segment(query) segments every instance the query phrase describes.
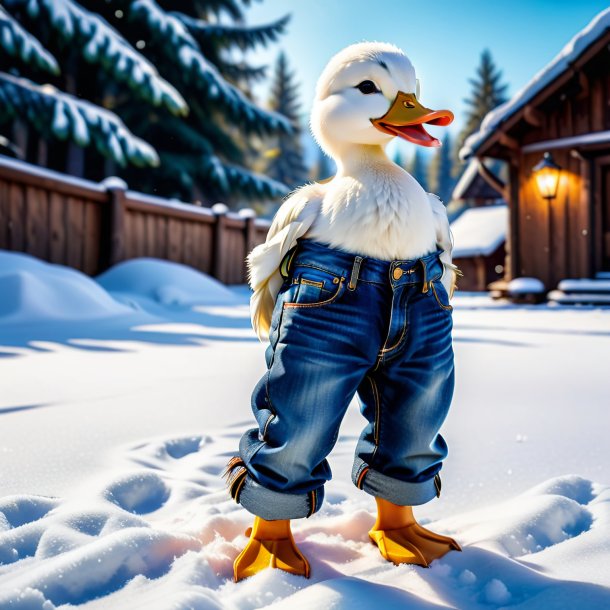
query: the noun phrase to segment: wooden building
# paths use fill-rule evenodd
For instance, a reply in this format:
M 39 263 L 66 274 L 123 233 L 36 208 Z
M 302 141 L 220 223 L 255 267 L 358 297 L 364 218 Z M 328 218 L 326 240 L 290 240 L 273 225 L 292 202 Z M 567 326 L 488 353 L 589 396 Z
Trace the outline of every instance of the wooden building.
M 464 274 L 458 283 L 459 291 L 486 291 L 490 283 L 504 277 L 505 243 L 508 224 L 506 210 L 506 203 L 502 198 L 504 183 L 481 162 L 473 157 L 454 188 L 448 210 L 453 240 L 453 260 Z
M 509 166 L 509 179 L 502 192 L 509 205 L 509 226 L 504 281 L 525 277 L 539 278 L 547 291 L 554 289 L 565 278 L 587 278 L 587 292 L 610 292 L 610 151 L 610 8 L 596 16 L 589 25 L 575 36 L 546 68 L 541 71 L 512 99 L 487 115 L 480 130 L 468 139 L 460 152 L 462 159 L 489 157 L 506 161 Z M 548 151 L 560 167 L 556 197 L 544 199 L 537 185 L 534 168 Z
M 458 281 L 459 291 L 485 291 L 490 283 L 502 278 L 504 273 L 506 231 L 508 222 L 507 206 L 503 204 L 491 205 L 471 207 L 465 210 L 456 220 L 451 223 L 451 230 L 454 244 L 453 251 L 453 261 L 464 274 Z

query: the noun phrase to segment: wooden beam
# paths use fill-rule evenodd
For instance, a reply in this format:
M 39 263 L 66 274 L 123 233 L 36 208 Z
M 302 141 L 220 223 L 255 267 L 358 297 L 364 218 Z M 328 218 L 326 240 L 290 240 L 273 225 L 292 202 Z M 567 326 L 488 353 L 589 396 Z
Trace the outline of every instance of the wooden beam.
M 536 127 L 540 127 L 544 125 L 544 114 L 529 104 L 525 106 L 523 116 L 525 121 L 530 125 Z
M 514 137 L 510 136 L 506 133 L 501 133 L 499 137 L 499 143 L 503 146 L 512 150 L 516 151 L 520 151 L 520 146 L 518 142 Z
M 610 130 L 605 131 L 599 131 L 586 134 L 536 142 L 523 146 L 522 153 L 528 153 L 554 149 L 580 147 L 605 146 L 610 142 Z
M 582 69 L 577 72 L 578 83 L 581 91 L 577 94 L 576 99 L 579 100 L 583 99 L 589 96 L 590 90 L 590 81 L 588 77 Z
M 500 193 L 504 199 L 504 200 L 508 202 L 509 193 L 507 188 L 504 182 L 497 176 L 486 167 L 482 161 L 478 160 L 477 169 L 479 174 L 490 186 L 492 188 Z

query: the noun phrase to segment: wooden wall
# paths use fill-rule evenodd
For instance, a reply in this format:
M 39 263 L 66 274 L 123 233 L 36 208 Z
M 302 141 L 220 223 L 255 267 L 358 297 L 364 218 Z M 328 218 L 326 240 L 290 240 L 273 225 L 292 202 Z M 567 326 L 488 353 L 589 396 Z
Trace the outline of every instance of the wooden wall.
M 555 288 L 560 279 L 586 277 L 590 274 L 588 253 L 592 234 L 589 217 L 588 163 L 570 155 L 569 150 L 552 151 L 555 160 L 562 168 L 556 199 L 544 200 L 538 192 L 530 169 L 542 158 L 540 152 L 523 154 L 519 173 L 518 248 L 518 276 L 534 276 L 542 280 L 548 289 Z
M 254 246 L 265 241 L 270 222 L 251 216 L 247 217 L 220 209 L 202 208 L 189 204 L 164 200 L 124 189 L 119 182 L 95 183 L 73 178 L 25 163 L 0 157 L 0 248 L 27 253 L 47 261 L 73 267 L 89 275 L 96 275 L 110 266 L 124 260 L 139 257 L 155 257 L 189 265 L 228 284 L 247 282 L 245 257 Z
M 487 156 L 505 159 L 510 165 L 510 217 L 505 280 L 520 276 L 539 277 L 548 290 L 555 289 L 560 279 L 591 277 L 598 269 L 602 239 L 595 219 L 599 217 L 600 200 L 596 160 L 610 154 L 610 143 L 572 143 L 564 139 L 610 130 L 610 33 L 607 33 L 588 50 L 569 71 L 563 74 L 509 118 L 501 126 L 476 153 L 481 158 Z M 557 197 L 549 201 L 543 199 L 538 193 L 532 171 L 547 149 L 562 169 Z

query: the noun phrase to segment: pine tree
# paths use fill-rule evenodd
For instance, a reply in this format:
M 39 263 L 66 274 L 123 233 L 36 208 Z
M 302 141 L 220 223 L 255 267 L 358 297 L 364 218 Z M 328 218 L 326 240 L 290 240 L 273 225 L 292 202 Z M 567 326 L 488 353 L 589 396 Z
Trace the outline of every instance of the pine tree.
M 496 67 L 489 50 L 485 49 L 481 54 L 480 63 L 476 72 L 476 77 L 468 79 L 472 87 L 470 96 L 464 100 L 468 107 L 465 125 L 458 137 L 456 144 L 456 154 L 463 145 L 467 137 L 478 130 L 484 117 L 489 112 L 506 101 L 507 84 L 501 84 L 502 72 Z
M 427 164 L 422 152 L 419 147 L 415 149 L 413 157 L 412 157 L 407 170 L 419 183 L 426 191 L 428 191 Z
M 302 184 L 307 179 L 307 169 L 304 162 L 302 146 L 300 142 L 301 130 L 298 124 L 299 110 L 297 87 L 294 81 L 294 74 L 289 71 L 285 53 L 281 52 L 278 56 L 269 105 L 271 109 L 287 118 L 291 123 L 294 129 L 293 134 L 280 134 L 276 139 L 275 144 L 266 173 L 270 177 L 292 189 Z
M 12 29 L 0 39 L 0 48 L 22 60 L 17 76 L 0 71 L 0 110 L 11 119 L 20 107 L 31 127 L 46 138 L 57 137 L 73 141 L 81 147 L 95 142 L 100 153 L 121 166 L 117 173 L 135 189 L 188 200 L 196 196 L 206 204 L 221 200 L 230 203 L 285 194 L 286 186 L 264 176 L 255 174 L 243 165 L 249 136 L 268 136 L 293 130 L 289 122 L 279 114 L 257 107 L 246 92 L 250 83 L 265 76 L 265 67 L 254 67 L 227 58 L 234 49 L 244 50 L 276 40 L 288 21 L 286 17 L 269 25 L 250 28 L 243 25 L 244 15 L 237 0 L 192 0 L 183 3 L 172 0 L 80 0 L 80 4 L 72 0 L 3 0 L 11 15 L 0 13 L 0 19 L 10 20 Z M 103 165 L 86 151 L 90 162 L 85 164 L 87 171 L 99 170 Z M 52 75 L 52 86 L 36 84 L 44 70 Z M 158 164 L 154 172 L 136 167 Z M 226 25 L 225 15 L 237 25 Z M 32 79 L 18 78 L 23 72 Z
M 440 148 L 436 149 L 434 156 L 429 166 L 428 177 L 428 184 L 432 192 L 438 195 L 445 204 L 449 203 L 453 189 L 455 185 L 455 180 L 452 176 L 453 165 L 452 150 L 451 148 L 452 144 L 450 133 L 447 133 Z

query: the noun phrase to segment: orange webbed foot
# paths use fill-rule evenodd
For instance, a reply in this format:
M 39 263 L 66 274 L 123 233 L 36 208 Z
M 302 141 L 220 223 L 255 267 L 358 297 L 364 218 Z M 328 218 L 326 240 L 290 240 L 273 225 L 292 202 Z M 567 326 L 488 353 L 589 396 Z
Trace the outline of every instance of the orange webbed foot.
M 383 557 L 396 564 L 407 563 L 428 567 L 432 561 L 441 557 L 452 550 L 462 551 L 460 545 L 452 538 L 435 533 L 418 524 L 413 516 L 412 507 L 395 505 L 390 502 L 380 498 L 376 498 L 378 509 L 377 522 L 368 534 L 378 547 Z
M 310 570 L 309 562 L 297 547 L 291 532 L 289 520 L 267 521 L 256 516 L 253 528 L 249 528 L 246 533 L 250 538 L 246 546 L 234 562 L 234 578 L 235 582 L 253 575 L 267 568 L 274 568 L 283 570 L 292 574 L 299 575 L 309 578 Z

